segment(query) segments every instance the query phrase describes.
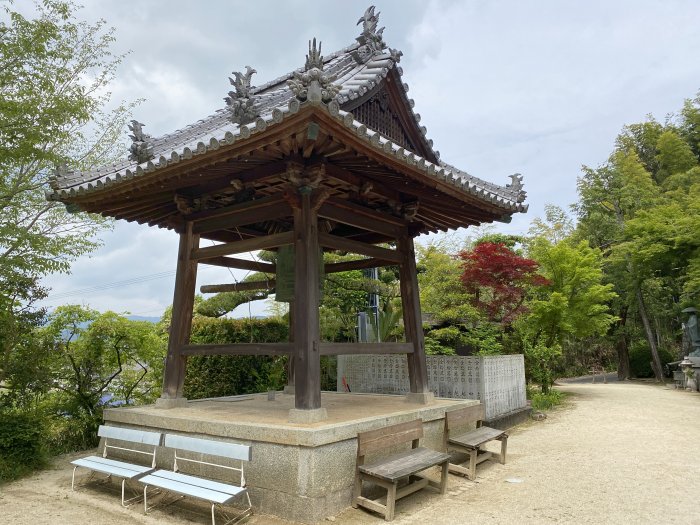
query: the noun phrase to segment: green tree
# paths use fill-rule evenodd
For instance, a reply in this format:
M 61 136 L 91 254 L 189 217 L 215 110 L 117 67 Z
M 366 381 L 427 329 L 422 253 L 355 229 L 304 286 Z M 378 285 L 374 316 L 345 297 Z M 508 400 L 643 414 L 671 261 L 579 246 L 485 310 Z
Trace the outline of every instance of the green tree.
M 159 395 L 165 349 L 165 343 L 157 334 L 155 325 L 144 321 L 133 321 L 113 312 L 102 313 L 80 306 L 61 306 L 50 315 L 49 323 L 42 331 L 49 351 L 46 357 L 46 364 L 51 381 L 51 391 L 55 393 L 53 403 L 56 410 L 84 423 L 84 431 L 88 441 L 93 435 L 102 418 L 102 408 L 111 400 L 126 404 L 151 401 Z
M 529 312 L 524 322 L 536 342 L 542 339 L 547 347 L 552 347 L 556 344 L 563 345 L 567 336 L 579 339 L 594 335 L 604 335 L 615 320 L 614 316 L 609 313 L 609 303 L 615 296 L 612 284 L 603 284 L 602 256 L 599 250 L 590 248 L 585 241 L 574 243 L 564 240 L 554 244 L 547 239 L 541 237 L 531 240 L 528 253 L 538 262 L 540 272 L 549 283 L 538 288 L 533 299 L 528 302 Z
M 462 268 L 460 259 L 456 254 L 459 250 L 458 246 L 450 245 L 448 241 L 439 239 L 424 246 L 416 245 L 419 289 L 422 312 L 433 319 L 433 324 L 438 325 L 448 323 L 454 324 L 465 323 L 479 319 L 480 315 L 477 309 L 472 306 L 473 295 L 468 292 L 461 282 Z
M 104 163 L 112 157 L 128 118 L 130 106 L 121 105 L 109 113 L 103 109 L 109 98 L 108 87 L 121 57 L 113 55 L 110 48 L 114 40 L 113 31 L 106 29 L 104 20 L 92 25 L 75 20 L 77 7 L 70 1 L 44 0 L 35 2 L 35 17 L 28 18 L 13 10 L 11 2 L 0 6 L 0 298 L 0 345 L 0 383 L 12 358 L 43 314 L 41 310 L 32 313 L 33 304 L 47 293 L 39 285 L 40 278 L 51 273 L 68 271 L 73 260 L 99 246 L 93 235 L 107 224 L 98 216 L 69 213 L 61 203 L 46 201 L 44 190 L 55 169 L 89 169 L 97 163 Z

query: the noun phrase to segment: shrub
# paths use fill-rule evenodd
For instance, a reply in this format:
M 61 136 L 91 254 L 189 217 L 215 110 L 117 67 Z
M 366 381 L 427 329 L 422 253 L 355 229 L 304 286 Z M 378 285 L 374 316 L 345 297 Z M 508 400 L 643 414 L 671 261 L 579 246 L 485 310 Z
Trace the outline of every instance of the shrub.
M 535 410 L 548 410 L 562 403 L 564 399 L 564 394 L 556 390 L 549 390 L 549 393 L 537 392 L 533 392 L 531 395 L 531 407 Z
M 0 412 L 0 481 L 6 481 L 15 479 L 36 469 L 42 467 L 45 463 L 45 454 L 42 444 L 44 427 L 42 418 L 32 413 L 11 411 Z
M 635 340 L 631 345 L 629 354 L 630 364 L 630 372 L 633 377 L 640 378 L 651 378 L 655 376 L 651 365 L 652 358 L 651 353 L 648 343 L 644 340 Z M 674 356 L 667 350 L 663 348 L 659 348 L 658 352 L 661 361 L 662 367 L 668 363 L 674 361 Z
M 188 360 L 187 373 L 184 388 L 185 398 L 196 399 L 246 394 L 282 388 L 286 381 L 286 357 L 250 356 L 194 356 Z M 194 319 L 191 340 L 193 344 L 223 344 L 256 342 L 261 343 L 279 342 L 288 340 L 288 325 L 286 321 L 277 318 L 255 319 L 241 319 L 203 318 Z

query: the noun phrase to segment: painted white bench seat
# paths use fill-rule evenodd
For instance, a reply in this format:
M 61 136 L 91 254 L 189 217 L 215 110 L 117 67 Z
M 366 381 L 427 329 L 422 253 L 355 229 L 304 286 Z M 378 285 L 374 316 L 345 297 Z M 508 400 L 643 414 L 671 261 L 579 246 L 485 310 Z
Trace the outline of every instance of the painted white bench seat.
M 141 483 L 180 494 L 214 502 L 222 505 L 228 503 L 241 493 L 246 491 L 243 488 L 212 481 L 166 470 L 159 470 L 140 478 Z
M 137 480 L 148 473 L 155 471 L 156 467 L 156 451 L 161 442 L 162 434 L 158 432 L 154 432 L 101 425 L 98 430 L 98 436 L 105 439 L 103 456 L 89 456 L 70 461 L 74 466 L 71 487 L 75 491 L 75 478 L 76 470 L 80 467 L 88 469 L 92 472 L 97 472 L 122 479 L 121 488 L 121 504 L 126 507 L 127 503 L 138 498 L 125 499 L 125 485 L 127 481 Z M 126 451 L 132 454 L 139 454 L 147 456 L 151 459 L 150 466 L 146 466 L 106 457 L 110 450 L 119 450 Z M 152 450 L 146 451 L 140 449 L 145 446 L 152 447 Z M 134 449 L 134 444 L 140 447 Z M 116 446 L 113 442 L 117 442 Z

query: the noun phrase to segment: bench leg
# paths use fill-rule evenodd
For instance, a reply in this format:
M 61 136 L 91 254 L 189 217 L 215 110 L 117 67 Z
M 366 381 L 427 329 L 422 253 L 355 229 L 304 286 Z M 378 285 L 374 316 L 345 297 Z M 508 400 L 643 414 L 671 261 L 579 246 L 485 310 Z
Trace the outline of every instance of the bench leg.
M 397 485 L 396 483 L 392 483 L 387 489 L 387 495 L 385 517 L 385 521 L 392 521 L 394 517 Z
M 76 465 L 73 470 L 71 487 L 73 491 L 75 490 L 74 486 L 75 478 L 75 474 L 78 467 L 77 465 Z
M 507 441 L 508 437 L 509 436 L 505 435 L 501 438 L 501 446 L 500 463 L 505 465 L 506 459 Z
M 361 496 L 362 485 L 362 481 L 359 475 L 360 474 L 356 474 L 353 487 L 352 498 L 351 506 L 354 508 L 358 507 L 357 503 L 357 499 Z
M 474 481 L 476 477 L 476 469 L 478 453 L 478 448 L 473 450 L 469 454 L 469 473 L 467 476 L 470 480 Z
M 212 525 L 215 525 L 215 504 L 212 504 L 211 509 Z
M 448 476 L 449 472 L 449 460 L 441 465 L 441 474 L 440 489 L 440 494 L 445 494 L 447 489 Z

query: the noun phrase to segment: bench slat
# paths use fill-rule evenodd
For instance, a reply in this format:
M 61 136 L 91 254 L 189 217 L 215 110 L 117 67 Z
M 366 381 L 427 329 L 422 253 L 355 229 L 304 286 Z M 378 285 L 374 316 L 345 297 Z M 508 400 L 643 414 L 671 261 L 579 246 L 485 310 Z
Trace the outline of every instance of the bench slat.
M 419 419 L 360 433 L 358 435 L 358 455 L 362 456 L 375 451 L 384 449 L 397 444 L 400 444 L 422 438 L 423 436 L 422 420 Z
M 162 433 L 123 428 L 119 427 L 101 425 L 98 430 L 98 436 L 113 439 L 156 446 L 160 444 L 161 434 Z
M 451 444 L 455 444 L 472 448 L 477 448 L 491 440 L 496 439 L 507 433 L 501 430 L 495 429 L 488 427 L 480 427 L 474 430 L 458 436 L 449 438 L 448 442 Z
M 485 416 L 485 409 L 483 404 L 479 404 L 453 410 L 446 411 L 445 415 L 448 428 L 452 428 L 463 425 L 483 420 Z
M 439 464 L 450 460 L 450 455 L 445 453 L 440 452 L 425 448 L 421 447 L 393 455 L 368 465 L 364 465 L 359 467 L 360 472 L 389 481 L 395 481 Z
M 225 493 L 234 496 L 245 490 L 238 486 L 215 481 L 168 470 L 159 470 L 153 473 L 154 475 L 172 480 L 199 486 L 212 490 Z
M 163 477 L 156 475 L 159 471 L 155 473 L 150 474 L 138 480 L 143 484 L 160 488 L 173 492 L 221 504 L 225 504 L 232 500 L 235 496 L 222 492 Z
M 252 456 L 251 451 L 251 447 L 244 445 L 204 439 L 187 437 L 170 434 L 165 434 L 165 446 L 167 447 L 212 455 L 227 457 L 240 460 L 250 461 Z
M 147 467 L 139 467 L 139 470 L 132 468 L 139 466 L 134 465 L 124 464 L 121 466 L 100 461 L 94 461 L 89 458 L 82 458 L 70 462 L 75 465 L 106 474 L 110 474 L 127 479 L 133 479 L 155 469 Z

